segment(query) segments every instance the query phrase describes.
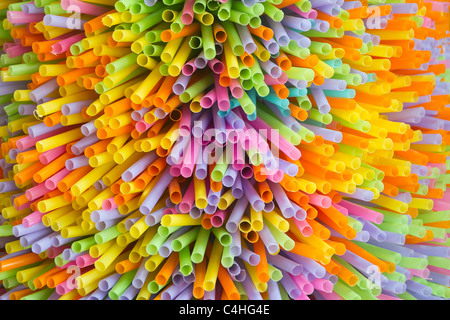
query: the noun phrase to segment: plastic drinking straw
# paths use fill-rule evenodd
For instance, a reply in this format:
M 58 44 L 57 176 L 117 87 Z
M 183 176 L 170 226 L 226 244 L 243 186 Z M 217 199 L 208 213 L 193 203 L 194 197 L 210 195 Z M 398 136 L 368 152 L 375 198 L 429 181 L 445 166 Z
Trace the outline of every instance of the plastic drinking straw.
M 71 291 L 63 281 L 50 293 L 56 282 L 29 282 L 30 291 L 21 291 L 10 298 L 86 299 L 111 272 L 137 267 L 140 257 L 152 255 L 144 265 L 153 271 L 165 266 L 156 283 L 156 272 L 143 280 L 141 291 L 127 283 L 99 296 L 121 299 L 203 298 L 205 274 L 211 277 L 205 299 L 234 297 L 311 299 L 409 299 L 444 296 L 436 283 L 443 282 L 446 264 L 439 259 L 446 234 L 445 205 L 447 120 L 445 33 L 445 6 L 434 4 L 377 4 L 381 18 L 378 26 L 369 17 L 372 7 L 358 1 L 342 3 L 297 1 L 245 2 L 168 1 L 134 3 L 122 0 L 114 4 L 104 0 L 87 3 L 72 0 L 59 3 L 11 4 L 5 10 L 2 32 L 2 102 L 6 104 L 0 130 L 2 136 L 0 198 L 5 225 L 23 226 L 6 230 L 0 242 L 9 258 L 19 257 L 24 245 L 64 268 L 76 263 L 52 252 L 54 246 L 94 237 L 96 244 L 89 242 L 90 268 L 78 276 L 79 290 Z M 192 164 L 197 152 L 233 146 L 232 163 Z M 233 255 L 252 256 L 263 247 L 269 254 L 266 265 L 242 263 L 232 275 Z M 195 265 L 196 285 L 178 287 L 168 284 L 169 276 L 178 281 L 182 275 L 176 266 L 179 262 L 187 280 L 190 273 L 189 255 Z M 364 268 L 379 264 L 383 268 L 381 288 L 368 288 L 370 274 Z M 164 263 L 177 239 L 189 236 L 192 252 L 185 246 L 169 265 Z M 225 247 L 214 268 L 206 244 L 209 236 Z M 254 128 L 269 144 L 256 144 L 238 130 L 249 133 Z M 72 4 L 84 14 L 71 25 L 65 16 Z M 8 288 L 20 283 L 8 276 L 3 285 Z M 288 257 L 294 264 L 282 264 L 277 257 Z M 219 135 L 205 134 L 213 128 L 220 128 Z M 436 282 L 425 280 L 430 269 Z M 405 249 L 418 243 L 428 248 Z M 29 24 L 29 29 L 14 24 L 18 21 Z M 189 150 L 197 142 L 201 142 L 194 153 Z M 398 250 L 406 256 L 398 261 Z M 360 285 L 352 286 L 356 275 Z M 384 258 L 385 266 L 375 259 Z

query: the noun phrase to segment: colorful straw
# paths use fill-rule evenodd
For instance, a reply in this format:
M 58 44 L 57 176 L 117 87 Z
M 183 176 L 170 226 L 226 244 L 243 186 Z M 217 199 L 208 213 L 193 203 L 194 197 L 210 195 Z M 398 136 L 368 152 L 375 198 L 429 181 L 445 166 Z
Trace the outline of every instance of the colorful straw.
M 449 280 L 450 176 L 450 145 L 449 2 L 425 0 L 390 1 L 276 0 L 140 0 L 39 0 L 22 2 L 6 1 L 0 2 L 1 75 L 0 240 L 0 299 L 5 300 L 394 300 L 446 300 L 450 298 Z

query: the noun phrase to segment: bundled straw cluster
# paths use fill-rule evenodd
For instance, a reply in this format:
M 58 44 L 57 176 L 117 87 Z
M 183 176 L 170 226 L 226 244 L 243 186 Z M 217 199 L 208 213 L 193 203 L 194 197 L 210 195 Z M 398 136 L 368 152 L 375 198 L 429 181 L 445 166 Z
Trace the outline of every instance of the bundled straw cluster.
M 74 0 L 38 0 L 21 2 L 0 0 L 1 81 L 0 238 L 0 300 L 146 299 L 262 300 L 449 299 L 450 274 L 449 246 L 450 184 L 450 73 L 449 3 L 442 0 Z

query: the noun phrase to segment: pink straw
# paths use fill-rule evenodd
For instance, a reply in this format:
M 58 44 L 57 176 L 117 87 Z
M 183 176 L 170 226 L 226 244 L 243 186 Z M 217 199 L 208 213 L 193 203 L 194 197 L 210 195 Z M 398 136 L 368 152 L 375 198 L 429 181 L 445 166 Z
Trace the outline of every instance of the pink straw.
M 384 217 L 383 214 L 378 212 L 358 205 L 347 201 L 342 199 L 339 203 L 342 207 L 346 208 L 350 213 L 356 216 L 359 216 L 363 218 L 376 224 L 380 224 L 383 220 Z
M 102 6 L 89 3 L 83 1 L 73 0 L 62 0 L 60 1 L 62 9 L 69 11 L 77 12 L 81 13 L 95 16 L 99 16 L 109 11 L 109 8 L 107 7 Z
M 72 247 L 69 245 L 62 245 L 64 246 L 56 247 L 50 247 L 47 251 L 47 257 L 51 259 L 55 258 L 57 256 L 63 252 L 66 249 Z
M 309 199 L 310 199 L 309 203 L 323 208 L 327 208 L 331 207 L 332 203 L 332 202 L 330 197 L 314 193 L 314 194 L 309 195 Z
M 57 184 L 66 176 L 71 172 L 71 171 L 65 168 L 64 168 L 58 172 L 44 182 L 47 189 L 48 188 L 49 190 L 53 190 L 57 188 Z
M 56 55 L 59 54 L 63 53 L 69 50 L 71 45 L 76 43 L 80 41 L 85 38 L 85 34 L 81 33 L 69 37 L 56 43 L 52 45 L 52 49 L 51 53 Z
M 81 268 L 87 267 L 88 266 L 93 265 L 98 258 L 95 258 L 91 257 L 89 253 L 82 255 L 77 257 L 75 261 L 76 261 L 76 265 Z
M 26 197 L 29 201 L 33 201 L 41 197 L 47 193 L 51 191 L 51 189 L 47 188 L 44 183 L 41 183 L 37 185 L 32 187 L 32 188 L 26 190 L 25 193 Z
M 46 151 L 39 155 L 39 161 L 46 165 L 48 164 L 57 158 L 61 155 L 66 151 L 66 147 L 64 144 L 63 146 L 57 147 L 53 149 Z
M 193 178 L 192 181 L 186 191 L 180 203 L 179 204 L 179 208 L 180 212 L 185 213 L 189 213 L 189 212 L 193 205 L 195 200 L 194 182 Z
M 218 227 L 222 226 L 223 223 L 227 214 L 227 211 L 221 210 L 217 210 L 211 217 L 211 222 L 212 226 L 217 228 Z
M 194 13 L 193 8 L 195 1 L 196 0 L 187 0 L 185 3 L 181 16 L 181 21 L 184 25 L 188 25 L 192 24 L 194 17 Z
M 24 218 L 22 219 L 22 223 L 25 228 L 28 228 L 34 225 L 42 220 L 42 217 L 47 213 L 42 213 L 39 211 L 35 211 Z
M 215 73 L 214 77 L 215 83 L 215 90 L 217 98 L 218 106 L 219 110 L 224 111 L 226 111 L 230 109 L 230 103 L 227 88 L 220 85 L 219 80 L 219 75 Z
M 312 235 L 313 231 L 312 227 L 310 226 L 306 220 L 304 220 L 300 221 L 296 219 L 292 219 L 292 220 L 302 234 L 303 236 L 308 237 Z
M 117 208 L 118 206 L 114 201 L 114 197 L 113 197 L 103 200 L 102 205 L 103 210 L 109 211 L 110 210 Z

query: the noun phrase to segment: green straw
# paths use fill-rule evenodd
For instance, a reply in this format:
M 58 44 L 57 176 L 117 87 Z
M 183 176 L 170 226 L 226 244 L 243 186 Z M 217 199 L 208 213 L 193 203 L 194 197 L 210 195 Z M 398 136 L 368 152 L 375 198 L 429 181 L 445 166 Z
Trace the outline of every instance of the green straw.
M 162 21 L 162 14 L 165 9 L 166 8 L 162 8 L 150 14 L 146 17 L 132 24 L 131 29 L 132 33 L 139 34 L 148 29 L 154 26 L 160 22 Z
M 207 3 L 207 8 L 211 11 L 215 11 L 219 9 L 220 5 L 220 3 L 218 1 L 214 0 L 208 0 Z
M 296 67 L 291 67 L 289 70 L 285 71 L 289 78 L 307 81 L 312 81 L 314 78 L 314 72 L 312 69 Z
M 222 25 L 225 30 L 227 34 L 227 38 L 232 49 L 232 51 L 236 56 L 240 56 L 244 54 L 245 52 L 244 47 L 241 41 L 241 39 L 233 23 L 229 21 L 224 21 L 223 20 Z
M 28 64 L 30 64 L 38 61 L 37 54 L 33 52 L 28 52 L 23 54 L 23 61 Z
M 214 226 L 211 230 L 214 235 L 221 244 L 223 247 L 228 246 L 231 244 L 232 238 L 230 234 L 228 233 L 224 227 L 220 227 L 216 228 Z
M 269 88 L 264 82 L 260 83 L 255 83 L 254 81 L 254 87 L 256 91 L 260 97 L 265 97 L 270 93 L 270 89 Z
M 281 22 L 284 17 L 284 12 L 273 5 L 274 4 L 268 3 L 267 1 L 262 3 L 264 7 L 264 13 L 268 15 L 271 19 L 277 22 Z
M 19 56 L 11 58 L 6 54 L 2 54 L 0 57 L 0 62 L 3 67 L 6 66 L 17 64 L 21 64 L 22 62 L 22 56 Z
M 262 155 L 258 152 L 256 147 L 253 147 L 246 151 L 251 164 L 255 166 L 259 166 L 262 163 L 263 159 Z
M 411 224 L 409 227 L 408 234 L 411 235 L 421 238 L 423 238 L 426 234 L 427 229 L 425 227 L 414 224 Z
M 372 209 L 383 214 L 383 222 L 397 223 L 400 224 L 408 224 L 408 217 L 405 215 L 400 214 L 385 210 L 378 208 L 374 208 Z
M 287 53 L 291 54 L 300 58 L 305 59 L 310 55 L 310 50 L 307 48 L 303 48 L 298 45 L 298 43 L 293 40 L 291 40 L 288 45 L 288 46 L 281 47 L 282 51 L 284 51 Z
M 108 297 L 109 297 L 113 300 L 118 300 L 120 296 L 121 296 L 130 285 L 138 269 L 134 269 L 124 273 L 113 287 L 108 293 Z
M 12 117 L 14 115 L 18 113 L 18 109 L 21 103 L 19 102 L 13 102 L 4 107 L 4 110 L 6 114 L 8 117 Z
M 315 136 L 314 132 L 313 132 L 307 128 L 303 126 L 302 126 L 298 132 L 296 133 L 299 134 L 302 139 L 303 140 L 309 143 L 313 141 L 315 137 Z
M 208 240 L 211 230 L 209 229 L 200 228 L 200 230 L 192 252 L 191 257 L 192 262 L 197 264 L 198 263 L 202 262 L 204 257 Z
M 339 146 L 339 151 L 343 153 L 349 154 L 356 157 L 360 158 L 363 156 L 363 152 L 365 152 L 360 148 L 355 147 L 343 144 Z
M 249 23 L 250 27 L 254 28 L 258 28 L 261 24 L 261 20 L 259 16 L 252 16 L 254 17 L 250 17 L 250 19 Z
M 143 51 L 143 53 L 147 55 L 148 56 L 160 56 L 164 49 L 164 47 L 159 45 L 147 44 L 149 45 L 144 46 Z
M 357 286 L 353 286 L 355 287 L 352 287 L 352 291 L 356 294 L 361 297 L 361 300 L 378 300 L 374 294 L 372 292 L 368 290 L 364 290 Z
M 228 20 L 244 26 L 248 25 L 250 21 L 250 17 L 248 14 L 235 10 L 231 10 L 230 12 L 230 16 Z
M 254 83 L 249 79 L 240 79 L 240 83 L 242 88 L 246 91 L 249 91 L 254 87 Z M 249 112 L 245 112 L 248 114 L 252 113 L 253 111 Z
M 116 225 L 111 226 L 111 227 L 99 232 L 94 235 L 95 242 L 98 244 L 102 244 L 107 242 L 111 240 L 116 238 L 117 236 L 121 234 L 118 229 Z
M 8 5 L 8 10 L 11 11 L 22 11 L 22 7 L 21 9 L 22 4 L 31 3 L 31 1 L 27 1 L 25 2 L 13 3 Z
M 446 270 L 450 269 L 450 260 L 443 257 L 428 256 L 428 261 L 429 265 L 434 266 L 439 268 L 448 269 Z
M 306 96 L 302 97 L 296 97 L 296 98 L 298 105 L 298 106 L 307 111 L 311 109 L 312 105 L 308 97 Z
M 440 222 L 450 220 L 450 210 L 446 210 L 444 211 L 438 211 L 434 212 L 430 211 L 429 213 L 419 213 L 417 217 L 417 219 L 421 219 L 423 223 L 429 223 Z
M 86 50 L 82 45 L 82 40 L 71 45 L 69 51 L 74 55 L 79 55 L 81 53 L 85 52 Z
M 332 47 L 330 44 L 321 42 L 311 41 L 311 45 L 308 47 L 311 52 L 317 54 L 327 55 L 332 52 Z
M 64 14 L 71 13 L 71 11 L 64 10 L 61 6 L 61 4 L 59 3 L 51 3 L 53 4 L 46 5 L 44 8 L 44 10 L 45 14 L 60 15 Z
M 185 25 L 181 22 L 181 17 L 182 15 L 180 11 L 177 16 L 175 18 L 170 25 L 170 28 L 173 32 L 178 33 L 182 30 Z
M 56 266 L 61 267 L 65 265 L 71 261 L 65 260 L 63 259 L 62 254 L 61 252 L 61 254 L 55 257 L 54 259 Z
M 210 26 L 204 25 L 202 23 L 201 28 L 202 37 L 201 39 L 203 43 L 203 51 L 206 59 L 211 60 L 216 56 L 216 52 L 214 39 L 212 26 L 208 25 Z
M 258 62 L 254 61 L 256 62 L 250 67 L 251 77 L 252 81 L 255 83 L 264 83 L 264 76 L 260 66 Z
M 220 5 L 217 12 L 217 17 L 220 19 L 218 20 L 224 21 L 229 19 L 231 15 L 231 9 L 233 2 L 231 0 L 221 4 Z
M 426 230 L 429 230 L 433 232 L 435 238 L 443 240 L 446 238 L 446 233 L 447 233 L 446 229 L 434 227 L 426 226 L 422 227 Z
M 406 276 L 403 274 L 396 271 L 392 272 L 394 273 L 385 273 L 384 275 L 390 280 L 399 282 L 404 283 L 405 283 L 406 279 Z
M 239 61 L 238 59 L 238 63 L 240 71 L 239 77 L 242 79 L 246 80 L 250 79 L 252 75 L 249 67 L 245 66 L 240 59 Z M 255 63 L 256 65 L 256 62 Z
M 161 34 L 163 30 L 159 30 L 160 29 L 156 30 L 152 30 L 147 32 L 145 36 L 145 38 L 148 43 L 153 43 L 162 41 L 161 40 Z
M 231 255 L 230 250 L 230 246 L 224 246 L 221 259 L 221 263 L 223 267 L 228 268 L 232 266 L 234 262 L 234 257 Z
M 19 299 L 22 300 L 47 300 L 50 295 L 56 290 L 51 288 L 46 288 L 44 289 L 43 289 L 28 295 L 21 298 Z
M 189 46 L 193 49 L 200 49 L 202 46 L 202 38 L 197 36 L 192 36 L 189 41 Z
M 408 257 L 402 257 L 398 265 L 404 268 L 415 269 L 422 270 L 426 268 L 429 262 L 428 260 L 424 258 Z
M 404 235 L 408 234 L 409 230 L 409 226 L 404 224 L 392 223 L 388 223 L 384 222 L 378 225 L 378 226 L 381 230 L 390 232 L 399 233 L 403 234 Z
M 319 31 L 311 29 L 311 30 L 304 32 L 301 34 L 307 37 L 314 37 L 333 38 L 342 38 L 342 37 L 344 34 L 344 29 L 342 28 L 338 29 L 330 28 L 328 31 L 324 32 Z
M 191 260 L 190 251 L 188 246 L 185 246 L 179 253 L 179 269 L 181 273 L 185 276 L 187 276 L 192 273 L 193 269 L 192 261 Z
M 341 74 L 334 74 L 333 77 L 333 79 L 337 79 L 347 81 L 345 82 L 349 85 L 357 86 L 360 85 L 362 80 L 361 75 L 355 74 L 349 74 L 345 75 Z
M 397 296 L 403 300 L 417 300 L 414 296 L 409 293 L 410 292 L 405 291 L 405 292 L 401 294 L 397 294 Z
M 106 65 L 106 70 L 109 74 L 113 74 L 123 69 L 136 63 L 136 61 L 138 54 L 132 52 Z
M 361 300 L 361 297 L 357 294 L 350 288 L 339 278 L 335 285 L 334 286 L 334 292 L 335 292 L 345 300 Z
M 39 70 L 39 69 L 42 64 L 49 63 L 47 62 L 36 62 L 32 64 L 20 64 L 10 65 L 8 69 L 8 74 L 11 76 L 16 76 L 32 74 L 40 71 Z
M 335 68 L 334 71 L 335 71 L 334 76 L 338 74 L 345 75 L 351 74 L 350 73 L 351 69 L 350 65 L 344 63 L 340 66 Z
M 293 240 L 285 233 L 276 228 L 274 225 L 264 218 L 264 222 L 267 226 L 274 238 L 277 242 L 283 249 L 287 251 L 291 251 L 294 247 L 295 245 L 295 241 Z
M 282 300 L 291 300 L 287 292 L 281 284 L 280 286 L 277 282 L 278 287 L 280 291 L 280 294 L 282 298 Z
M 114 5 L 115 9 L 119 12 L 122 12 L 128 10 L 132 4 L 133 4 L 134 0 L 118 0 Z
M 222 180 L 228 167 L 228 163 L 220 162 L 221 163 L 217 163 L 211 173 L 211 179 L 216 182 L 218 182 Z
M 153 281 L 149 282 L 148 287 L 149 292 L 153 294 L 157 293 L 158 292 L 163 288 L 166 286 L 164 285 L 159 285 L 154 279 Z
M 167 235 L 163 236 L 158 233 L 157 232 L 148 244 L 147 243 L 146 252 L 150 255 L 155 255 L 164 242 L 165 242 L 169 235 Z
M 331 123 L 333 119 L 333 117 L 332 115 L 328 113 L 324 114 L 320 113 L 317 109 L 313 108 L 312 107 L 309 111 L 310 120 L 311 119 L 327 125 Z
M 21 284 L 19 282 L 16 278 L 16 276 L 14 273 L 12 276 L 4 279 L 3 280 L 2 284 L 6 289 L 10 289 Z
M 167 227 L 160 225 L 157 230 L 157 233 L 161 236 L 165 236 L 169 235 L 174 232 L 180 228 L 182 227 L 178 226 L 172 227 Z
M 135 15 L 139 14 L 150 13 L 155 11 L 163 6 L 163 3 L 161 2 L 157 2 L 151 7 L 147 6 L 145 3 L 134 3 L 129 7 L 129 11 L 133 14 Z
M 245 90 L 243 96 L 239 99 L 238 100 L 244 112 L 248 115 L 248 114 L 252 114 L 256 109 L 256 107 L 255 105 L 248 95 L 246 91 Z
M 177 4 L 183 3 L 185 1 L 183 0 L 164 0 L 162 1 L 165 5 L 170 6 Z
M 334 120 L 341 123 L 344 126 L 354 129 L 358 131 L 364 132 L 368 132 L 369 131 L 371 126 L 370 123 L 370 122 L 363 120 L 359 120 L 355 123 L 351 123 L 348 121 L 343 119 L 336 116 L 333 116 Z
M 272 265 L 270 264 L 268 264 L 269 274 L 270 279 L 276 282 L 279 282 L 282 278 L 283 276 L 281 270 L 280 270 Z
M 436 296 L 442 297 L 446 299 L 450 298 L 449 297 L 449 288 L 445 286 L 435 283 L 427 281 L 426 279 L 413 276 L 412 280 L 425 285 L 431 288 L 432 290 L 432 294 Z
M 184 91 L 180 96 L 180 98 L 181 102 L 185 103 L 191 100 L 210 86 L 214 81 L 213 76 L 212 74 L 209 74 L 204 77 L 193 84 Z
M 243 288 L 243 284 L 240 282 L 235 282 L 236 289 L 237 289 L 240 295 L 240 300 L 248 300 L 248 297 L 244 287 Z
M 171 248 L 175 251 L 177 252 L 182 250 L 186 247 L 196 239 L 199 232 L 199 228 L 198 227 L 192 229 L 175 239 L 171 242 Z
M 349 216 L 347 216 L 348 220 L 348 225 L 354 229 L 357 233 L 361 231 L 362 231 L 363 226 L 361 222 Z
M 300 0 L 300 1 L 295 3 L 294 5 L 298 7 L 301 11 L 305 12 L 305 13 L 310 11 L 312 7 L 311 4 L 312 3 L 308 0 Z
M 203 13 L 206 9 L 206 0 L 196 0 L 194 4 L 193 9 L 194 13 L 199 14 Z
M 159 70 L 161 74 L 161 75 L 165 76 L 169 76 L 168 67 L 169 69 L 170 63 L 165 63 L 160 66 Z
M 357 279 L 358 279 L 356 285 L 363 290 L 369 290 L 371 286 L 374 286 L 374 283 L 363 275 L 350 264 L 341 258 L 337 256 L 334 256 L 333 259 L 334 259 L 340 264 L 349 270 L 356 275 Z
M 282 122 L 272 114 L 272 115 L 264 110 L 265 108 L 261 106 L 260 110 L 258 110 L 258 114 L 261 119 L 275 129 L 278 129 L 283 137 L 289 141 L 294 145 L 298 145 L 301 141 L 301 136 L 296 133 L 289 128 Z
M 73 242 L 71 246 L 71 250 L 76 253 L 79 253 L 88 250 L 91 246 L 96 244 L 96 241 L 94 236 L 93 236 L 86 238 Z
M 358 245 L 378 258 L 382 260 L 388 261 L 397 264 L 401 261 L 402 255 L 397 252 L 396 252 L 380 247 L 370 244 L 358 241 Z

